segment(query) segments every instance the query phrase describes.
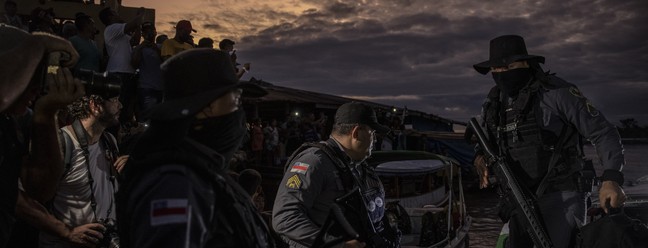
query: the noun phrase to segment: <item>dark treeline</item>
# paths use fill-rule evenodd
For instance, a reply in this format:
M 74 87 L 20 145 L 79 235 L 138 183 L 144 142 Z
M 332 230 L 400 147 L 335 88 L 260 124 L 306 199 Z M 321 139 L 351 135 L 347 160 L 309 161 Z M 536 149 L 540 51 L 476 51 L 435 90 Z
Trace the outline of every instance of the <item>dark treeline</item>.
M 620 120 L 621 125 L 618 129 L 620 134 L 622 138 L 648 138 L 648 125 L 640 126 L 637 120 L 633 118 L 626 118 L 628 119 L 624 119 Z

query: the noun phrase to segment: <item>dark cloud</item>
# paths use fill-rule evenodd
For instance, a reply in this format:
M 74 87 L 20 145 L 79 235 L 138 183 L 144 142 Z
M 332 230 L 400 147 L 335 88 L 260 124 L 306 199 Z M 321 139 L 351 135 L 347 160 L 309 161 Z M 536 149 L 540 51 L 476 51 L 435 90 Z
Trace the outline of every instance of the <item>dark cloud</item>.
M 634 117 L 644 124 L 648 124 L 648 69 L 648 14 L 648 1 L 561 1 L 557 0 L 528 2 L 508 1 L 406 1 L 387 1 L 376 1 L 371 5 L 362 5 L 360 1 L 331 1 L 292 18 L 284 15 L 281 23 L 241 38 L 238 44 L 240 62 L 252 61 L 251 75 L 279 85 L 339 95 L 368 97 L 385 104 L 403 106 L 462 121 L 478 114 L 484 97 L 493 83 L 489 74 L 484 76 L 472 70 L 472 65 L 487 59 L 489 39 L 506 34 L 521 34 L 525 39 L 530 53 L 545 56 L 547 60 L 544 68 L 575 84 L 614 122 L 622 118 Z
M 351 4 L 347 4 L 340 2 L 336 2 L 326 7 L 326 12 L 330 13 L 335 17 L 337 18 L 351 16 L 349 15 L 354 15 L 357 11 L 355 7 Z

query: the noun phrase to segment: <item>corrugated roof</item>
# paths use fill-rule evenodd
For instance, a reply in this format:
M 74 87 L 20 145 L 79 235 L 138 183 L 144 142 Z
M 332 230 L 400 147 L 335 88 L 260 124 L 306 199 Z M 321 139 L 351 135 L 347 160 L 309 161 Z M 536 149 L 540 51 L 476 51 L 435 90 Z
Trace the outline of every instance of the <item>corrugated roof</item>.
M 259 101 L 264 102 L 281 101 L 297 103 L 308 103 L 332 105 L 338 106 L 351 101 L 361 102 L 374 107 L 383 109 L 387 111 L 391 111 L 392 106 L 361 100 L 321 93 L 298 89 L 274 85 L 275 84 L 252 78 L 250 82 L 255 83 L 266 89 L 269 93 L 265 96 L 259 99 Z M 414 116 L 418 116 L 450 124 L 459 124 L 466 125 L 466 123 L 444 118 L 436 115 L 430 114 L 420 111 L 408 109 L 408 115 Z

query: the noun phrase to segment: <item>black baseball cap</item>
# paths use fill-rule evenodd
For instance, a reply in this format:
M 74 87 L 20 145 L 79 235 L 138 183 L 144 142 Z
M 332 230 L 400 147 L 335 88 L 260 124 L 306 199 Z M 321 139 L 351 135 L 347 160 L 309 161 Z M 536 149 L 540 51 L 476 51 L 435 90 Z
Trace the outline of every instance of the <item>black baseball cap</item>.
M 343 104 L 339 107 L 336 113 L 335 118 L 335 124 L 361 124 L 366 125 L 377 131 L 379 133 L 386 133 L 390 131 L 389 128 L 378 123 L 376 114 L 374 110 L 369 106 L 365 104 L 357 102 L 351 102 Z

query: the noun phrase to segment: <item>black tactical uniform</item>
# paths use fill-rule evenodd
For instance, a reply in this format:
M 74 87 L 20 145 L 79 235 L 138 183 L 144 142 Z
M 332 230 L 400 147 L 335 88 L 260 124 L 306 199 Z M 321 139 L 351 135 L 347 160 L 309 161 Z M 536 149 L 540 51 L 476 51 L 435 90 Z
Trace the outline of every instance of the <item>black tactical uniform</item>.
M 166 101 L 153 108 L 150 116 L 152 121 L 150 127 L 137 142 L 123 173 L 123 178 L 117 200 L 117 209 L 121 247 L 145 248 L 149 247 L 198 248 L 221 247 L 247 247 L 254 248 L 275 247 L 269 230 L 248 195 L 227 173 L 230 158 L 238 149 L 245 134 L 245 112 L 237 107 L 239 103 L 240 89 L 246 89 L 243 94 L 252 97 L 266 95 L 266 91 L 256 85 L 239 82 L 234 73 L 232 64 L 227 53 L 210 49 L 192 49 L 175 55 L 161 66 L 166 83 L 165 87 Z M 218 106 L 211 106 L 218 99 Z M 206 109 L 219 111 L 205 112 Z
M 335 200 L 348 192 L 355 183 L 352 182 L 353 178 L 345 178 L 349 176 L 357 177 L 361 183 L 361 191 L 368 208 L 367 210 L 373 223 L 382 231 L 382 221 L 385 210 L 385 194 L 383 186 L 374 170 L 363 162 L 359 164 L 352 163 L 350 158 L 344 154 L 336 141 L 332 138 L 322 144 L 330 147 L 339 158 L 330 158 L 321 148 L 311 147 L 296 155 L 291 161 L 279 187 L 273 210 L 273 223 L 275 231 L 285 237 L 284 240 L 288 242 L 291 247 L 309 247 L 314 241 L 326 219 Z M 347 173 L 353 174 L 342 174 L 336 164 L 337 159 L 343 161 L 348 168 Z
M 484 74 L 488 72 L 490 67 L 505 66 L 516 61 L 528 61 L 530 68 L 511 69 L 507 72 L 521 73 L 524 82 L 513 82 L 507 85 L 501 79 L 502 75 L 493 75 L 498 85 L 492 88 L 483 106 L 482 116 L 489 139 L 499 147 L 500 154 L 505 157 L 509 166 L 520 183 L 538 197 L 537 202 L 548 233 L 555 247 L 567 247 L 573 242 L 576 231 L 585 221 L 586 198 L 591 190 L 591 178 L 587 178 L 583 170 L 586 163 L 583 157 L 582 145 L 584 137 L 596 146 L 598 155 L 605 170 L 602 176 L 603 180 L 611 180 L 623 184 L 623 176 L 620 171 L 624 163 L 623 150 L 618 132 L 575 86 L 553 75 L 543 72 L 538 63 L 544 61 L 543 57 L 527 54 L 523 39 L 518 36 L 501 36 L 491 41 L 491 60 L 475 65 L 475 69 Z M 510 242 L 514 247 L 529 247 L 533 245 L 521 221 L 522 216 L 518 209 L 513 209 L 505 196 L 501 204 L 500 215 L 505 221 L 509 220 Z
M 160 146 L 159 139 L 143 137 L 137 145 L 145 147 L 144 151 L 132 153 L 129 163 L 124 172 L 125 178 L 119 193 L 119 203 L 118 218 L 125 221 L 119 223 L 123 247 L 272 247 L 267 228 L 261 217 L 243 189 L 225 173 L 225 163 L 222 156 L 207 147 L 187 138 L 176 140 L 167 146 Z M 159 136 L 167 138 L 170 136 L 160 134 Z
M 368 244 L 372 245 L 372 238 L 378 243 L 383 244 L 387 247 L 397 247 L 400 239 L 400 233 L 390 228 L 384 224 L 385 203 L 385 194 L 383 186 L 373 167 L 369 167 L 365 162 L 354 162 L 346 153 L 338 141 L 331 137 L 325 142 L 306 144 L 299 148 L 289 160 L 285 173 L 278 190 L 273 209 L 273 229 L 292 247 L 308 247 L 312 246 L 326 220 L 330 210 L 336 200 L 354 189 L 359 188 L 364 202 L 359 206 L 366 208 L 362 214 L 366 214 L 375 229 L 376 234 L 371 237 L 363 237 Z M 349 103 L 341 106 L 336 115 L 336 123 L 363 123 L 362 121 L 340 122 L 345 109 L 359 108 L 364 110 L 361 104 Z M 367 228 L 360 225 L 358 216 L 347 216 L 348 220 L 361 235 L 370 233 Z M 325 236 L 325 241 L 329 241 L 344 234 L 333 232 Z M 374 112 L 373 121 L 363 122 L 377 124 Z M 348 111 L 354 115 L 360 112 Z

